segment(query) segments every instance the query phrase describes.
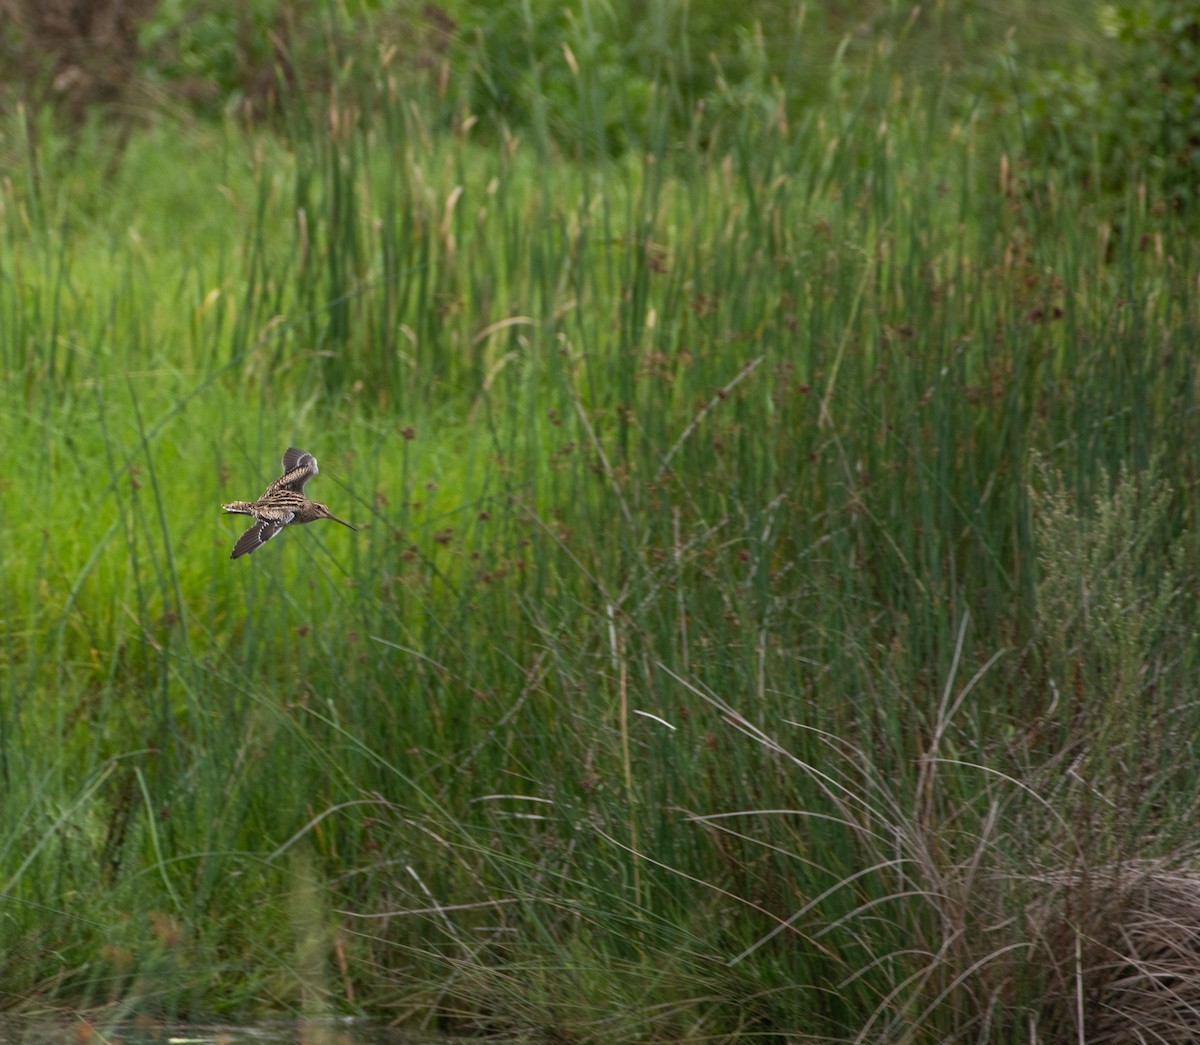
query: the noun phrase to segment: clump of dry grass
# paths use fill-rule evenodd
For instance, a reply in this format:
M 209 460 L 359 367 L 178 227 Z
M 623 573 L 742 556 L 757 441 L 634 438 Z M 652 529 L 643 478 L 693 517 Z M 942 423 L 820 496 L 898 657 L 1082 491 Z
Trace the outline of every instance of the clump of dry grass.
M 777 913 L 774 926 L 729 963 L 735 964 L 786 932 L 801 947 L 815 941 L 830 959 L 831 985 L 841 993 L 860 991 L 877 999 L 860 1015 L 853 1041 L 890 1042 L 1027 1040 L 1048 1045 L 1111 1045 L 1196 1042 L 1200 1022 L 1200 850 L 1090 865 L 1085 848 L 1095 835 L 1083 825 L 1065 818 L 1028 782 L 950 759 L 939 759 L 922 775 L 919 801 L 872 768 L 866 754 L 830 736 L 827 757 L 819 762 L 797 756 L 725 705 L 726 721 L 815 783 L 833 809 L 791 812 L 841 825 L 846 829 L 841 879 L 797 911 Z M 692 818 L 716 831 L 733 831 L 719 814 Z M 975 772 L 980 802 L 965 800 L 969 772 Z M 760 835 L 740 829 L 737 836 L 771 846 L 766 826 Z M 736 814 L 736 823 L 770 819 L 770 812 Z
M 1035 879 L 1043 898 L 1029 911 L 1029 922 L 1048 965 L 1048 983 L 1058 987 L 1048 993 L 1040 1018 L 1040 1040 L 1109 1045 L 1195 1042 L 1200 1031 L 1200 854 L 1191 854 L 1185 859 L 1150 859 L 1041 876 Z

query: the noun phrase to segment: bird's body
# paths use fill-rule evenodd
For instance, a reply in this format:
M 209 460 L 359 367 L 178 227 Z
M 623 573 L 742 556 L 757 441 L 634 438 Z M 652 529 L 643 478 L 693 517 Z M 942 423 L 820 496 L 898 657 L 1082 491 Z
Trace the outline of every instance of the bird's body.
M 332 515 L 324 504 L 309 500 L 303 492 L 305 484 L 319 472 L 314 456 L 297 448 L 289 448 L 283 455 L 281 476 L 270 484 L 259 499 L 253 502 L 237 501 L 222 505 L 226 513 L 251 515 L 257 521 L 238 540 L 231 554 L 233 559 L 254 551 L 288 525 L 306 523 L 327 518 L 351 529 L 357 528 Z

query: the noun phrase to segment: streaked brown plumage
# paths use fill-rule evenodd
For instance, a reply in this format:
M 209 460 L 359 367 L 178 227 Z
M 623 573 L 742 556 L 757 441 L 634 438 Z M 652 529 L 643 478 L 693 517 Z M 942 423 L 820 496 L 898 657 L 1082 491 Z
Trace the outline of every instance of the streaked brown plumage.
M 288 525 L 306 523 L 322 519 L 330 519 L 353 530 L 357 528 L 332 515 L 324 504 L 309 500 L 303 493 L 305 484 L 318 473 L 317 461 L 311 454 L 293 447 L 286 450 L 282 460 L 282 475 L 270 484 L 259 499 L 253 502 L 240 501 L 224 504 L 223 509 L 228 513 L 243 514 L 253 516 L 256 521 L 237 541 L 231 554 L 232 559 L 251 553 L 272 538 Z

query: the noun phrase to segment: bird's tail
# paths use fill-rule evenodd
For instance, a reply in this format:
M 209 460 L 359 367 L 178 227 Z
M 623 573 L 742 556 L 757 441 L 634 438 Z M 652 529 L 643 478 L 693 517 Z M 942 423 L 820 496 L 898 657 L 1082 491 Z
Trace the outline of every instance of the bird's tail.
M 237 514 L 254 515 L 253 506 L 250 502 L 240 501 L 237 501 L 222 505 L 224 511 L 228 513 Z

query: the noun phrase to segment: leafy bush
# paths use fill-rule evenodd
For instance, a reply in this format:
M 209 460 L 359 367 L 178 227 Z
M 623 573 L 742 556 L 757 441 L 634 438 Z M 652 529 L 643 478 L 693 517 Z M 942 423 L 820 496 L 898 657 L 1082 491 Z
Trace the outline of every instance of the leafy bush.
M 271 40 L 279 41 L 279 0 L 211 0 L 197 5 L 183 0 L 161 0 L 154 12 L 140 27 L 140 42 L 148 58 L 146 72 L 154 79 L 183 86 L 197 94 L 197 101 L 212 101 L 221 97 L 241 97 L 251 92 L 251 82 L 270 72 L 277 56 Z
M 1029 144 L 1035 159 L 1058 166 L 1077 163 L 1085 172 L 1116 188 L 1126 184 L 1137 171 L 1161 177 L 1164 187 L 1180 199 L 1192 195 L 1200 169 L 1200 12 L 1190 0 L 1129 0 L 1098 8 L 1096 31 L 1110 42 L 1111 52 L 1101 62 L 1094 48 L 1018 78 L 1017 87 L 1023 113 L 1028 119 Z
M 585 154 L 616 155 L 646 138 L 665 116 L 675 137 L 687 138 L 697 112 L 736 107 L 775 109 L 781 92 L 798 110 L 825 88 L 824 66 L 834 48 L 820 14 L 806 20 L 804 11 L 777 0 L 750 0 L 731 11 L 724 3 L 659 0 L 651 4 L 534 1 L 522 4 L 499 5 L 479 2 L 447 5 L 460 22 L 460 40 L 466 50 L 467 107 L 484 121 L 533 130 L 537 137 Z M 817 29 L 803 49 L 812 62 L 796 63 L 800 27 Z
M 440 28 L 440 9 L 428 4 L 421 11 L 411 0 L 356 0 L 347 4 L 330 4 L 322 0 L 222 0 L 160 0 L 152 13 L 140 21 L 141 75 L 146 82 L 163 88 L 196 110 L 213 112 L 246 106 L 255 111 L 276 111 L 280 93 L 294 96 L 324 91 L 351 66 L 370 66 L 373 75 L 387 50 L 397 50 L 404 41 L 404 57 L 414 69 L 425 61 L 432 31 Z

